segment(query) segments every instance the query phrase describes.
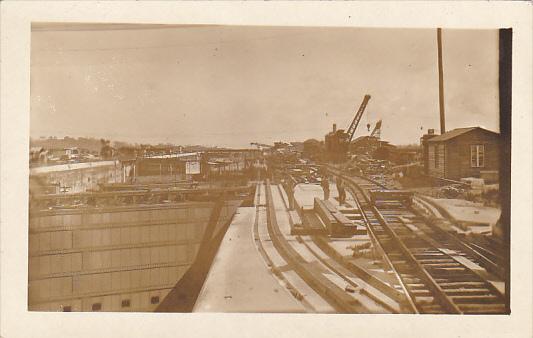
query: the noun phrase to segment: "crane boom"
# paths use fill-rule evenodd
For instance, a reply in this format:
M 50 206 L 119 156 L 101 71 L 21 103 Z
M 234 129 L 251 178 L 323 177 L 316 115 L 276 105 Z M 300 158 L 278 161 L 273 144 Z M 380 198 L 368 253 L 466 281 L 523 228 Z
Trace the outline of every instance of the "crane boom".
M 351 142 L 353 138 L 355 131 L 356 130 L 361 118 L 364 111 L 371 97 L 369 94 L 365 95 L 363 100 L 352 122 L 349 127 L 349 128 L 347 132 L 348 136 L 348 142 Z
M 378 139 L 378 140 L 380 139 L 380 135 L 381 131 L 382 120 L 379 120 L 376 124 L 370 136 L 370 137 L 374 137 Z

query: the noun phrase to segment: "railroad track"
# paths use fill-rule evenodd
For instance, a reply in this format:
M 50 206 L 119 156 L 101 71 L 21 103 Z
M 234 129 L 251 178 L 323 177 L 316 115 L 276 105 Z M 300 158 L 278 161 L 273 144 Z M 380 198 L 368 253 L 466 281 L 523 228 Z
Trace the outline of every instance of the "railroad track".
M 307 235 L 296 235 L 295 237 L 303 243 L 316 257 L 316 258 L 333 271 L 341 269 L 356 279 L 361 286 L 355 287 L 362 293 L 367 295 L 376 302 L 381 304 L 384 307 L 394 313 L 410 312 L 410 306 L 404 306 L 406 299 L 403 292 L 397 289 L 397 285 L 390 284 L 375 276 L 365 269 L 361 267 L 344 254 L 335 249 L 330 240 L 327 236 L 312 234 Z M 347 202 L 339 211 L 352 221 L 361 220 L 364 215 L 362 215 L 359 208 L 354 206 Z M 318 217 L 314 218 L 308 214 L 304 215 L 297 213 L 298 217 L 302 218 L 302 225 L 312 233 L 314 228 L 309 223 L 320 222 Z M 300 207 L 297 201 L 294 201 L 295 209 L 299 211 Z M 285 207 L 288 211 L 288 203 L 284 198 Z M 346 279 L 341 273 L 337 273 L 341 278 Z M 311 243 L 315 249 L 308 248 Z M 280 192 L 284 189 L 278 185 Z M 315 250 L 319 251 L 319 253 L 313 252 Z M 373 245 L 380 245 L 374 242 Z M 350 280 L 346 281 L 351 284 Z M 375 261 L 375 257 L 372 251 Z
M 480 234 L 467 236 L 448 231 L 443 228 L 438 224 L 442 222 L 446 223 L 450 222 L 445 220 L 437 222 L 425 222 L 422 226 L 424 232 L 428 233 L 431 237 L 436 239 L 449 250 L 458 250 L 468 254 L 470 260 L 481 266 L 502 280 L 507 279 L 507 272 L 505 268 L 506 262 L 505 256 L 509 248 L 502 242 Z M 420 196 L 416 196 L 416 200 L 418 205 L 427 210 L 428 203 L 427 198 Z
M 476 260 L 458 247 L 457 243 L 432 229 L 425 220 L 400 202 L 390 202 L 376 207 L 369 202 L 368 190 L 384 188 L 380 184 L 358 177 L 354 178 L 343 176 L 348 184 L 348 189 L 365 216 L 367 228 L 382 250 L 385 260 L 397 276 L 405 292 L 413 311 L 417 313 L 486 314 L 500 314 L 506 312 L 505 300 L 501 293 L 489 282 L 479 275 L 469 263 Z M 332 170 L 334 175 L 342 175 Z
M 390 313 L 395 311 L 385 304 L 365 292 L 358 284 L 354 282 L 337 267 L 335 263 L 330 262 L 321 255 L 316 248 L 311 247 L 309 243 L 313 242 L 305 236 L 294 236 L 295 241 L 288 241 L 280 229 L 277 219 L 270 183 L 267 181 L 265 187 L 267 219 L 267 227 L 270 238 L 275 248 L 278 252 L 293 268 L 296 272 L 316 293 L 333 307 L 338 313 Z M 351 288 L 341 288 L 338 282 L 333 282 L 332 279 L 325 276 L 336 276 L 333 280 L 341 280 Z M 302 249 L 306 250 L 308 255 L 302 255 Z M 315 259 L 310 260 L 309 255 L 311 255 Z M 297 243 L 301 246 L 299 249 L 296 247 Z M 360 298 L 354 297 L 353 292 Z
M 457 234 L 446 230 L 441 227 L 435 222 L 426 220 L 423 222 L 418 222 L 418 228 L 431 238 L 437 241 L 441 247 L 454 251 L 461 252 L 472 262 L 482 267 L 502 280 L 507 280 L 507 272 L 505 268 L 506 262 L 506 254 L 509 248 L 500 241 L 481 235 L 474 235 L 466 236 Z M 395 189 L 389 187 L 384 179 L 377 177 L 372 179 L 358 177 L 354 179 L 370 181 L 364 183 L 372 189 Z M 414 195 L 418 205 L 427 210 L 431 204 L 427 197 Z M 408 209 L 417 216 L 421 216 L 420 211 L 413 208 Z

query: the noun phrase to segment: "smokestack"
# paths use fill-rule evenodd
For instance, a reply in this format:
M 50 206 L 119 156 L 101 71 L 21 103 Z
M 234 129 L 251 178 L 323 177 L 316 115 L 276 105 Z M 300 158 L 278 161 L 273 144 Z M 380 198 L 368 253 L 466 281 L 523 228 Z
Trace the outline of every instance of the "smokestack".
M 443 76 L 442 50 L 441 28 L 437 28 L 437 32 L 438 54 L 438 59 L 439 81 L 439 97 L 440 119 L 440 124 L 441 134 L 445 134 L 445 116 L 444 99 Z
M 335 122 L 333 125 L 333 132 L 335 133 L 337 129 L 337 126 Z

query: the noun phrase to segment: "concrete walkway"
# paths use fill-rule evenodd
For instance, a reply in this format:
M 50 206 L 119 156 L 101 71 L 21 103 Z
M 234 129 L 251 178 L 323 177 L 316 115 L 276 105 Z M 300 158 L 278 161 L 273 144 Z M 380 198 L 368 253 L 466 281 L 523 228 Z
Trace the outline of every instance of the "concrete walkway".
M 459 199 L 437 199 L 429 197 L 428 198 L 443 208 L 456 220 L 462 222 L 485 224 L 493 226 L 499 219 L 501 212 L 500 208 L 486 207 L 481 204 Z
M 253 233 L 253 227 L 256 215 L 256 207 L 242 207 L 237 210 L 236 215 L 225 236 L 194 308 L 193 312 L 306 312 L 305 308 L 282 286 L 270 271 L 254 244 Z

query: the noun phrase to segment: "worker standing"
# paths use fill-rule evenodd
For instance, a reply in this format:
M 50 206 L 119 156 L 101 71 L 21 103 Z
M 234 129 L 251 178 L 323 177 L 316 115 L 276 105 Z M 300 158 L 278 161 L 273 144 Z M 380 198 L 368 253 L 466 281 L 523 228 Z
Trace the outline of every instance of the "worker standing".
M 324 201 L 328 200 L 330 195 L 330 191 L 329 182 L 327 175 L 326 174 L 322 177 L 321 181 L 321 185 L 323 189 L 324 193 Z
M 287 191 L 289 206 L 289 210 L 294 210 L 294 206 L 295 202 L 294 192 L 295 184 L 293 179 L 289 176 L 287 176 L 287 179 L 285 183 L 286 183 Z
M 346 195 L 344 183 L 343 179 L 340 177 L 339 176 L 336 180 L 336 184 L 338 192 L 338 200 L 340 205 L 344 204 L 346 199 Z

